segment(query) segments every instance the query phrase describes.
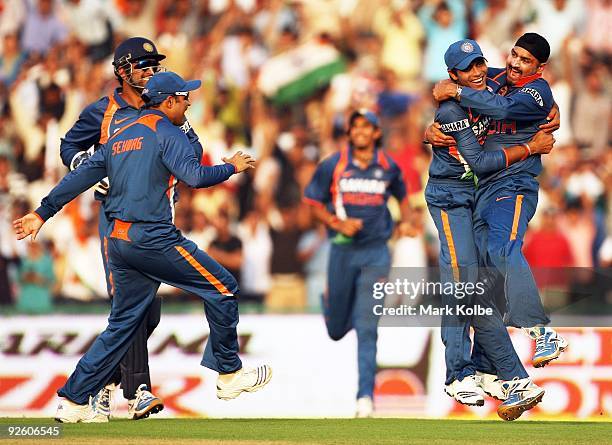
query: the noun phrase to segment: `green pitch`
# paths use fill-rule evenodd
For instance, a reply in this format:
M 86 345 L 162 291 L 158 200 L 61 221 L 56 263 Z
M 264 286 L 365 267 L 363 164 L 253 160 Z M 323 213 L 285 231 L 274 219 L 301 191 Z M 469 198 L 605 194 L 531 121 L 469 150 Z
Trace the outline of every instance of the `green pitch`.
M 0 439 L 0 444 L 22 445 L 26 443 L 47 444 L 130 445 L 198 443 L 209 444 L 272 444 L 276 445 L 293 444 L 428 444 L 513 444 L 612 444 L 612 422 L 558 422 L 524 421 L 508 422 L 492 420 L 475 421 L 461 420 L 373 419 L 320 419 L 314 420 L 282 419 L 148 419 L 143 421 L 114 420 L 107 424 L 87 424 L 63 425 L 63 437 L 57 440 L 49 439 Z M 0 437 L 6 437 L 6 425 L 58 425 L 43 419 L 20 419 L 0 418 Z

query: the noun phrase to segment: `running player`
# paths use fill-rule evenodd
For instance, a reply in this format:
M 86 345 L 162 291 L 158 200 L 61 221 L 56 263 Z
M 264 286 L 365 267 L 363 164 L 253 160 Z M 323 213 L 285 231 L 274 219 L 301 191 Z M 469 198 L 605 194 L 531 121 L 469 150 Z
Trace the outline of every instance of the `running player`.
M 184 114 L 189 105 L 189 92 L 200 87 L 201 81 L 185 81 L 174 73 L 158 73 L 149 80 L 143 94 L 148 108 L 139 115 L 126 120 L 124 126 L 110 136 L 107 142 L 77 169 L 68 174 L 48 195 L 37 210 L 13 222 L 19 240 L 31 234 L 34 239 L 44 222 L 76 196 L 108 175 L 112 185 L 103 206 L 111 222 L 104 236 L 104 249 L 108 264 L 113 296 L 113 302 L 107 328 L 94 342 L 58 394 L 63 397 L 55 419 L 64 422 L 90 422 L 96 414 L 92 409 L 93 396 L 106 384 L 130 345 L 134 334 L 144 320 L 161 281 L 198 295 L 203 299 L 211 331 L 201 364 L 218 372 L 217 396 L 228 401 L 244 392 L 256 391 L 268 383 L 271 377 L 271 368 L 266 365 L 244 371 L 239 357 L 236 327 L 238 321 L 237 282 L 225 269 L 190 241 L 184 238 L 173 224 L 173 194 L 177 179 L 192 187 L 207 187 L 225 181 L 232 175 L 253 167 L 254 159 L 239 152 L 223 164 L 212 167 L 202 167 L 187 137 L 178 127 L 185 119 Z
M 374 282 L 387 275 L 390 267 L 390 258 L 387 243 L 392 234 L 393 223 L 386 204 L 391 194 L 401 203 L 402 219 L 399 230 L 408 230 L 408 206 L 405 186 L 399 168 L 380 147 L 381 133 L 377 116 L 373 112 L 363 109 L 352 112 L 348 124 L 349 146 L 325 159 L 318 166 L 311 181 L 305 191 L 305 201 L 313 206 L 314 215 L 328 227 L 332 243 L 328 267 L 327 290 L 323 297 L 323 308 L 328 335 L 334 340 L 340 340 L 354 327 L 357 333 L 359 382 L 357 396 L 356 417 L 370 417 L 373 412 L 373 396 L 376 368 L 377 335 L 378 317 L 374 314 L 372 292 Z

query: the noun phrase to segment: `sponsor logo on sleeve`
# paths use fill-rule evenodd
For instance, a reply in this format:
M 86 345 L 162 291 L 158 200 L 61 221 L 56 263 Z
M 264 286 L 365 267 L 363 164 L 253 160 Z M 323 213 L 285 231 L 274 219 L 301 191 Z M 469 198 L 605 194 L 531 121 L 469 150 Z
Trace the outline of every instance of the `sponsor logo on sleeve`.
M 541 107 L 545 106 L 544 105 L 543 100 L 539 92 L 536 90 L 532 88 L 525 87 L 519 91 L 524 92 L 532 96 Z
M 462 130 L 469 127 L 469 123 L 468 119 L 464 119 L 462 120 L 448 123 L 444 124 L 441 125 L 441 130 L 444 132 L 454 132 Z

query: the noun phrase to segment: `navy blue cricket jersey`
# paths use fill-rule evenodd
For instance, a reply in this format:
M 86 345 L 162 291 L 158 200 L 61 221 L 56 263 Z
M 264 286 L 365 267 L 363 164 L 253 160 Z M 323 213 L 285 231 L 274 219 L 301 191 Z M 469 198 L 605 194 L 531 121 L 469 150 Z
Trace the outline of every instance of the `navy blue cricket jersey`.
M 361 169 L 353 160 L 352 148 L 347 146 L 340 151 L 333 154 L 321 161 L 305 191 L 305 201 L 313 205 L 324 206 L 332 213 L 341 219 L 354 218 L 363 220 L 363 228 L 353 238 L 353 242 L 365 244 L 376 241 L 385 242 L 390 238 L 393 228 L 393 222 L 387 206 L 388 199 L 392 195 L 401 202 L 406 197 L 406 189 L 400 169 L 390 157 L 381 149 L 377 149 L 369 166 L 365 169 Z M 336 231 L 329 230 L 330 237 L 335 237 Z
M 212 186 L 228 179 L 235 171 L 234 165 L 226 164 L 209 167 L 202 166 L 187 136 L 159 110 L 143 110 L 141 114 L 125 121 L 125 125 L 111 135 L 106 143 L 78 168 L 68 174 L 43 200 L 36 212 L 44 221 L 62 209 L 60 208 L 107 175 L 112 185 L 105 201 L 105 210 L 109 218 L 128 222 L 173 223 L 174 190 L 178 180 L 197 188 Z
M 435 179 L 448 179 L 472 181 L 472 176 L 468 173 L 473 172 L 479 177 L 503 169 L 507 166 L 507 156 L 502 147 L 494 151 L 484 151 L 482 145 L 486 138 L 490 122 L 490 117 L 478 113 L 468 108 L 467 110 L 454 100 L 448 100 L 441 103 L 436 112 L 435 121 L 441 124 L 441 130 L 455 138 L 456 145 L 449 147 L 433 147 L 433 156 L 429 170 L 429 177 Z
M 501 148 L 528 142 L 539 130 L 539 125 L 544 123 L 554 103 L 552 92 L 547 82 L 538 74 L 523 78 L 520 82 L 513 86 L 507 85 L 505 69 L 489 68 L 487 80 L 487 90 L 479 91 L 464 87 L 461 93 L 460 104 L 465 108 L 470 108 L 491 118 L 488 134 L 483 148 L 488 151 L 495 151 Z M 524 172 L 536 177 L 541 173 L 542 167 L 540 155 L 532 155 L 526 159 L 516 163 L 503 170 L 483 175 L 479 178 L 481 184 L 520 172 Z

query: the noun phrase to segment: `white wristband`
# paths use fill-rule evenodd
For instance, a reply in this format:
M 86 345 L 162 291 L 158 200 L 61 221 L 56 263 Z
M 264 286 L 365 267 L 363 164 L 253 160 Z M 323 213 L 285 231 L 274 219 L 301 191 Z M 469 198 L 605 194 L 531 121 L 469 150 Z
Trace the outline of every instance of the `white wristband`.
M 523 144 L 527 149 L 529 153 L 529 155 L 532 155 L 532 151 L 528 143 L 523 143 Z

